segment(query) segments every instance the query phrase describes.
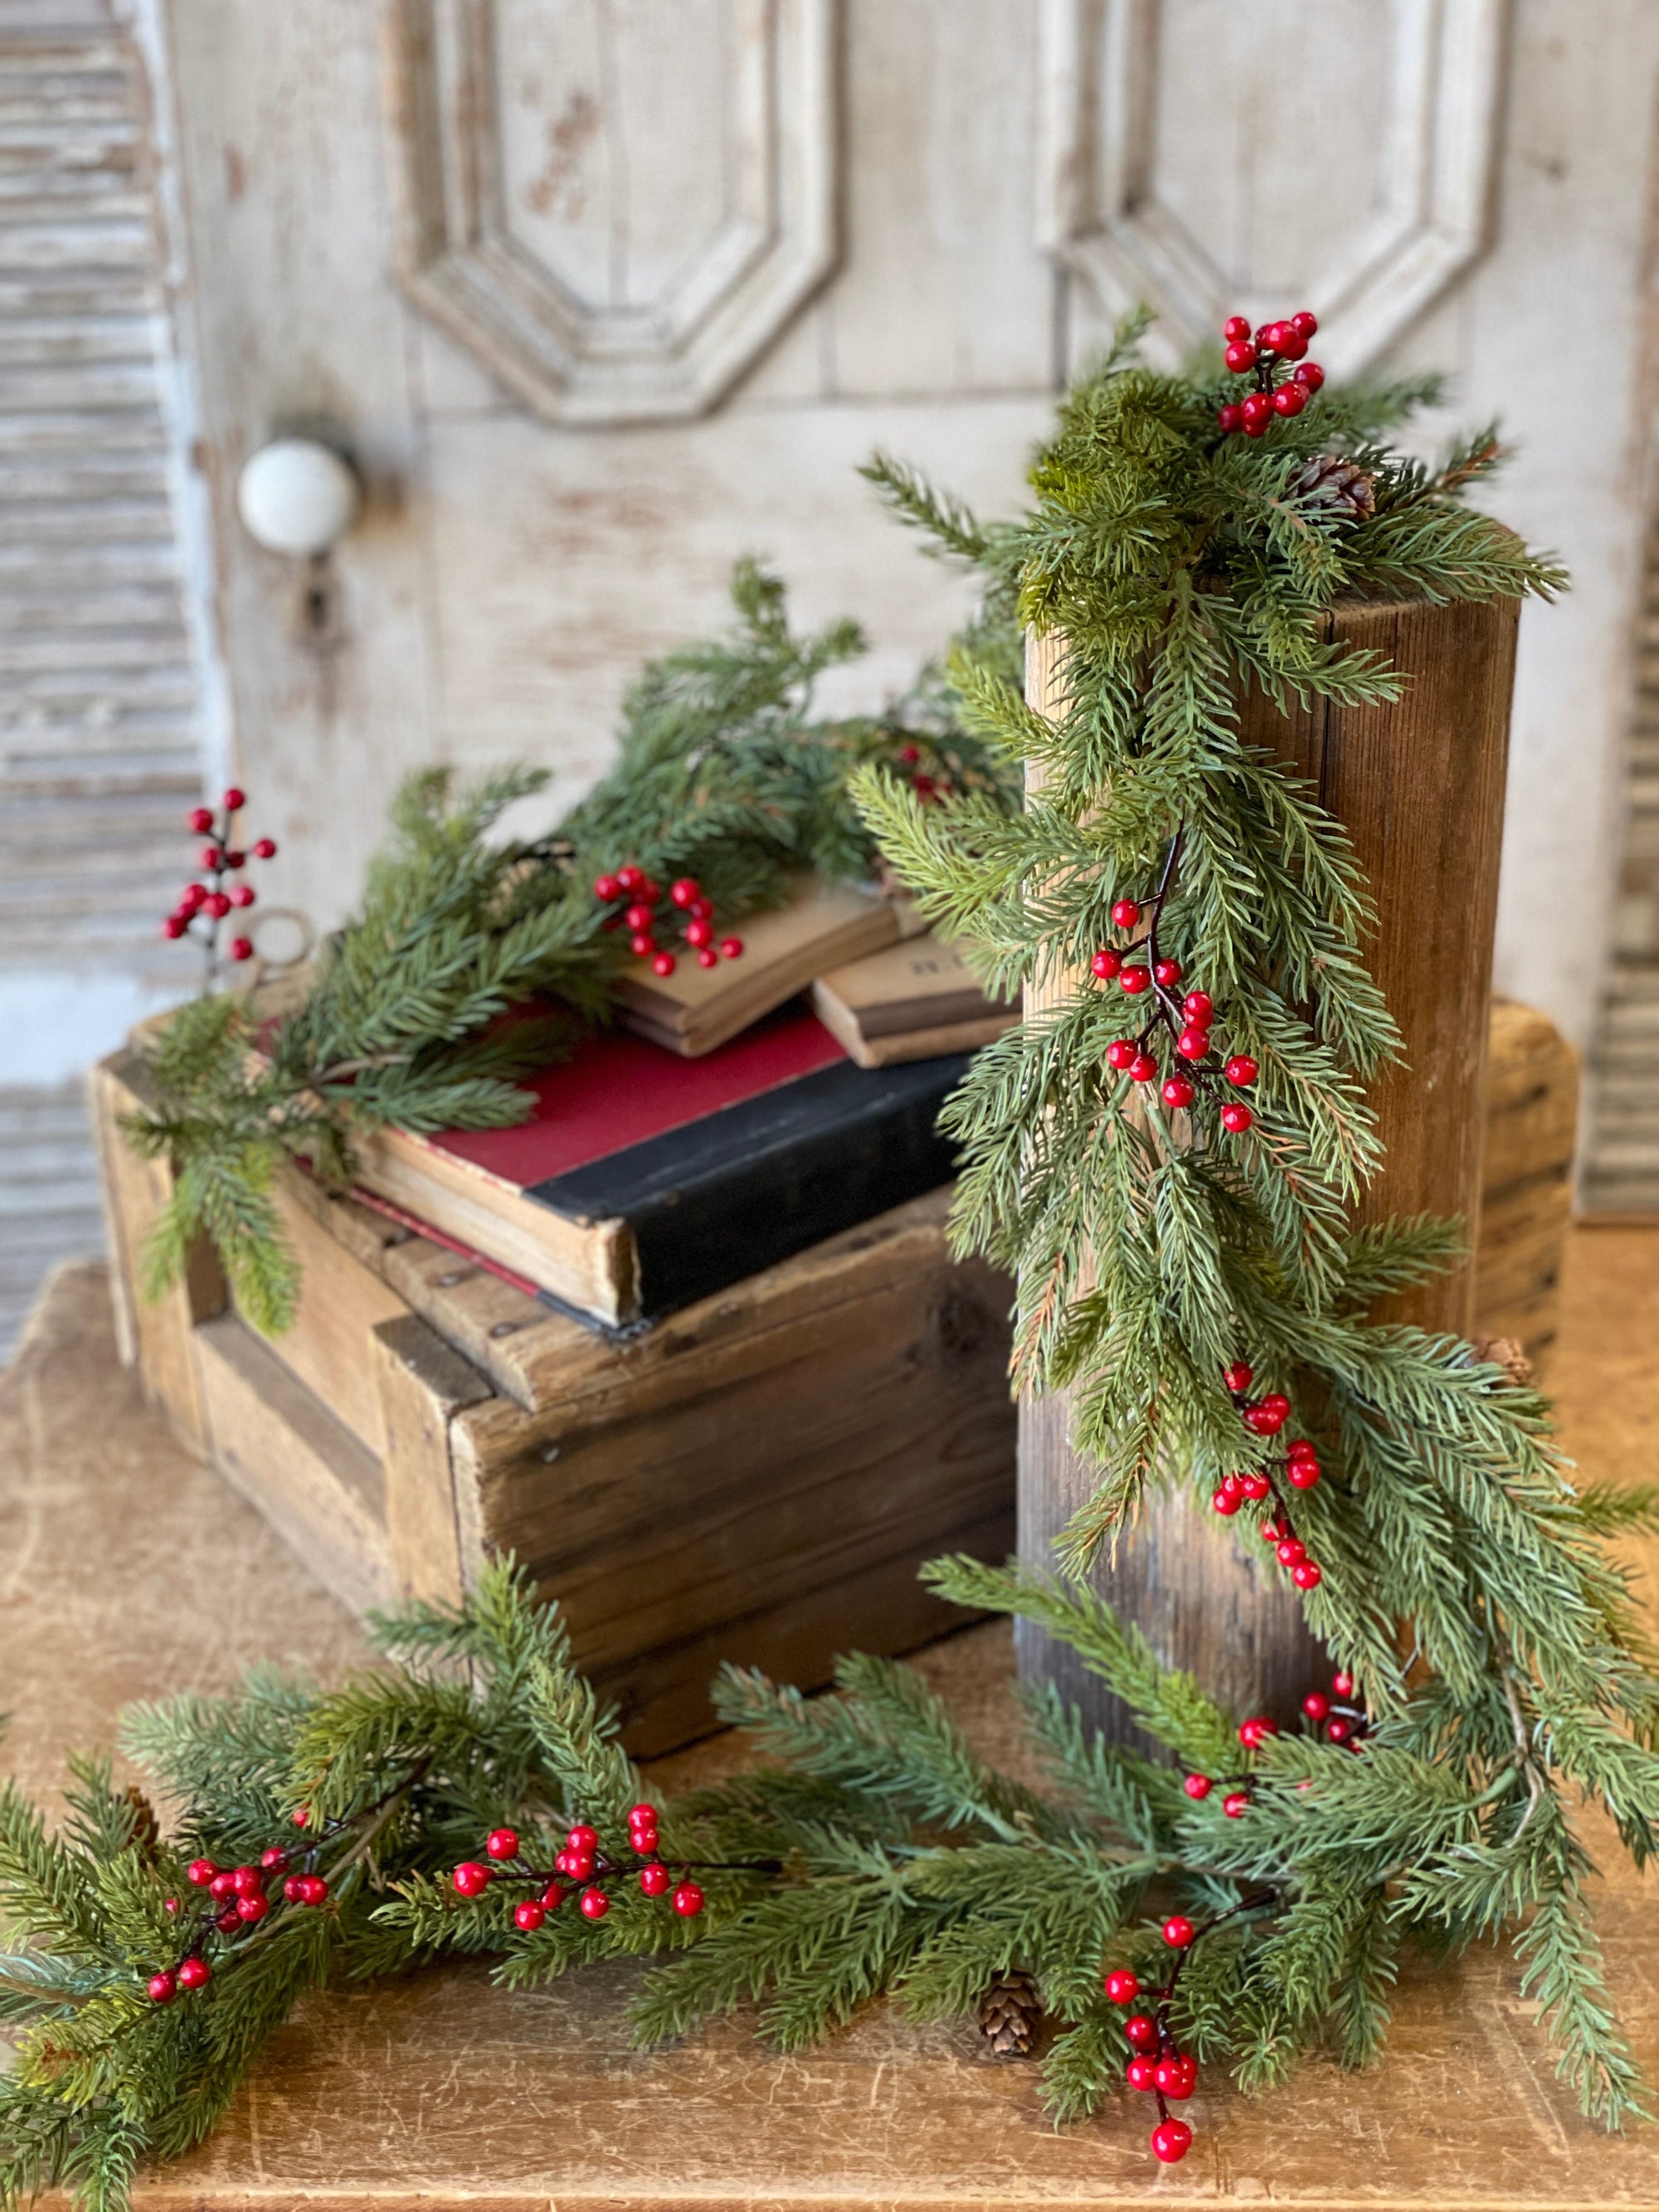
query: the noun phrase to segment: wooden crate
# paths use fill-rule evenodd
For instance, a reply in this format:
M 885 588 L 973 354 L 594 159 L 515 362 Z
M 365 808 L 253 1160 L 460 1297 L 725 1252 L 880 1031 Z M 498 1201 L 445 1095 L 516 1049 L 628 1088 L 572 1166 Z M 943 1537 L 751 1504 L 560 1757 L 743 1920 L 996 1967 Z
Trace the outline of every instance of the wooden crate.
M 702 1303 L 625 1345 L 609 1342 L 447 1252 L 287 1170 L 276 1200 L 305 1270 L 299 1323 L 278 1340 L 263 1340 L 235 1313 L 209 1252 L 162 1302 L 146 1307 L 132 1290 L 134 1261 L 170 1182 L 166 1165 L 137 1159 L 115 1124 L 144 1094 L 143 1064 L 123 1053 L 95 1070 L 91 1087 L 106 1174 L 122 1352 L 182 1437 L 258 1507 L 329 1589 L 358 1609 L 407 1594 L 459 1598 L 488 1555 L 511 1549 L 562 1604 L 582 1666 L 623 1711 L 629 1747 L 644 1756 L 692 1739 L 713 1724 L 707 1687 L 720 1661 L 759 1665 L 805 1685 L 824 1682 L 838 1651 L 910 1650 L 961 1619 L 917 1586 L 920 1562 L 950 1548 L 1001 1558 L 1013 1542 L 1014 1423 L 1006 1383 L 1008 1284 L 986 1267 L 950 1261 L 943 1234 L 948 1190 L 911 1203 Z
M 1572 1212 L 1572 1181 L 1580 1086 L 1578 1056 L 1547 1017 L 1521 1004 L 1498 1000 L 1492 1009 L 1486 1070 L 1485 1144 L 1474 1290 L 1475 1328 L 1483 1335 L 1516 1339 L 1543 1374 L 1557 1332 L 1560 1267 Z

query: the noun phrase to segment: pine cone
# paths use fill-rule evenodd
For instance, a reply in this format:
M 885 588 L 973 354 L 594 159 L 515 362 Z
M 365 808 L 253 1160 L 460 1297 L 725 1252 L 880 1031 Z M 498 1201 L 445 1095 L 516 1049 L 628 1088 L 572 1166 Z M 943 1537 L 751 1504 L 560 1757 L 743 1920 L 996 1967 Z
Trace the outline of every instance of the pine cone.
M 1510 1337 L 1479 1337 L 1473 1340 L 1473 1348 L 1478 1359 L 1497 1364 L 1504 1370 L 1516 1387 L 1524 1388 L 1533 1383 L 1535 1370 L 1519 1340 Z
M 1375 479 L 1353 463 L 1334 455 L 1316 458 L 1309 462 L 1296 482 L 1294 489 L 1322 503 L 1346 507 L 1356 520 L 1367 520 L 1375 511 Z
M 1034 2050 L 1043 2020 L 1043 2008 L 1034 1978 L 1024 1970 L 1012 1968 L 987 1987 L 980 2000 L 977 2016 L 980 2031 L 993 2052 L 999 2057 L 1014 2058 L 1030 2056 Z
M 130 1811 L 131 1825 L 131 1842 L 146 1861 L 155 1862 L 161 1838 L 161 1831 L 156 1814 L 144 1792 L 136 1784 L 129 1784 L 123 1795 Z

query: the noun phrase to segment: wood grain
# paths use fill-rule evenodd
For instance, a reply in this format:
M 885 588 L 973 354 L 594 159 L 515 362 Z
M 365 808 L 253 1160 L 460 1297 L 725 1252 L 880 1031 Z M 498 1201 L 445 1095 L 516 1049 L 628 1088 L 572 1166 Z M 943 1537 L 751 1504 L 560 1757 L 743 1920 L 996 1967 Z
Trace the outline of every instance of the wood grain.
M 420 1317 L 406 1312 L 374 1325 L 370 1335 L 370 1370 L 380 1407 L 386 1517 L 391 1558 L 401 1595 L 452 1603 L 459 1602 L 465 1591 L 451 1455 L 450 1425 L 455 1413 L 490 1396 L 489 1382 Z
M 1474 1226 L 1480 1215 L 1484 1074 L 1510 693 L 1518 611 L 1514 603 L 1431 606 L 1341 603 L 1323 618 L 1322 638 L 1381 652 L 1410 679 L 1394 705 L 1347 709 L 1322 700 L 1284 715 L 1258 692 L 1243 701 L 1243 732 L 1297 773 L 1346 830 L 1372 889 L 1380 923 L 1366 955 L 1404 1038 L 1404 1065 L 1386 1069 L 1369 1088 L 1387 1160 L 1355 1212 L 1365 1222 L 1425 1211 Z M 1091 1577 L 1169 1662 L 1190 1668 L 1212 1692 L 1238 1709 L 1282 1710 L 1295 1702 L 1320 1662 L 1297 1595 L 1277 1571 L 1269 1575 L 1249 1548 L 1254 1534 L 1222 1533 L 1188 1489 L 1163 1484 L 1118 1553 Z M 1066 1402 L 1059 1397 L 1020 1409 L 1019 1548 L 1023 1559 L 1049 1565 L 1057 1537 L 1094 1486 L 1069 1443 Z M 1067 1652 L 1024 1623 L 1018 1634 L 1021 1670 L 1034 1679 L 1054 1679 L 1115 1734 L 1130 1733 L 1125 1711 Z M 1376 1315 L 1464 1334 L 1473 1322 L 1474 1267 L 1468 1260 L 1417 1291 L 1379 1304 Z M 1026 696 L 1040 712 L 1061 708 L 1060 641 L 1052 635 L 1030 642 Z

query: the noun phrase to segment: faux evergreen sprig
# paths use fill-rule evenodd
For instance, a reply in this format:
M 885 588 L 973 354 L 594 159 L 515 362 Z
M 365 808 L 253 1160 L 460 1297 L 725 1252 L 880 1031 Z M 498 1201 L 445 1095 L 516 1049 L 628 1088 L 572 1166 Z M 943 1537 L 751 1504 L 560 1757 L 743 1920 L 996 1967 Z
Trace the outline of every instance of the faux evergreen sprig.
M 868 874 L 875 846 L 848 793 L 857 767 L 886 760 L 931 795 L 970 791 L 994 809 L 1012 805 L 1017 781 L 1001 756 L 958 725 L 950 682 L 933 669 L 884 717 L 825 721 L 811 715 L 811 687 L 822 672 L 864 651 L 857 626 L 846 621 L 805 639 L 790 631 L 779 580 L 743 562 L 732 585 L 738 623 L 731 636 L 679 649 L 650 665 L 627 698 L 617 767 L 548 837 L 516 841 L 491 835 L 504 809 L 547 781 L 541 769 L 517 769 L 459 790 L 447 769 L 416 774 L 392 804 L 391 842 L 372 864 L 361 911 L 325 945 L 301 1004 L 264 1022 L 244 998 L 206 995 L 157 1028 L 145 1048 L 154 1101 L 124 1126 L 141 1152 L 173 1162 L 178 1180 L 143 1260 L 148 1296 L 179 1277 L 198 1237 L 212 1239 L 244 1316 L 270 1333 L 292 1325 L 301 1278 L 269 1194 L 277 1160 L 294 1155 L 337 1188 L 351 1180 L 353 1128 L 494 1127 L 522 1121 L 533 1102 L 519 1083 L 607 1010 L 609 985 L 625 962 L 592 883 L 624 864 L 664 881 L 690 874 L 725 918 L 772 904 L 802 868 L 839 878 Z M 532 1000 L 551 1006 L 552 1018 L 500 1024 L 502 1013 Z M 975 635 L 990 644 L 996 626 L 981 620 Z

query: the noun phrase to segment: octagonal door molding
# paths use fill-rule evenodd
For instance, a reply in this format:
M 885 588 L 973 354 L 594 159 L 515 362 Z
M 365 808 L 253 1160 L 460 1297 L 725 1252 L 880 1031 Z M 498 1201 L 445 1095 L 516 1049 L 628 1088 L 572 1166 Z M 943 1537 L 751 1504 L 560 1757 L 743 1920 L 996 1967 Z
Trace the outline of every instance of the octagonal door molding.
M 1148 350 L 1170 363 L 1236 310 L 1258 319 L 1307 305 L 1321 315 L 1320 358 L 1336 374 L 1367 368 L 1485 249 L 1501 105 L 1504 0 L 1042 0 L 1043 48 L 1039 185 L 1039 237 L 1064 265 L 1085 276 L 1113 312 L 1145 301 L 1160 317 Z
M 388 115 L 398 209 L 398 273 L 407 293 L 544 417 L 565 425 L 695 416 L 714 404 L 831 270 L 837 258 L 834 0 L 395 0 L 388 22 Z

